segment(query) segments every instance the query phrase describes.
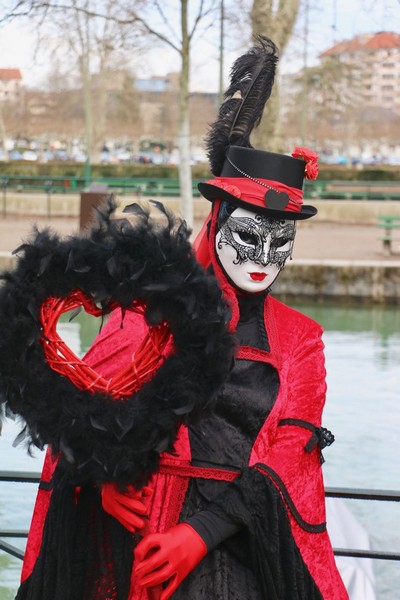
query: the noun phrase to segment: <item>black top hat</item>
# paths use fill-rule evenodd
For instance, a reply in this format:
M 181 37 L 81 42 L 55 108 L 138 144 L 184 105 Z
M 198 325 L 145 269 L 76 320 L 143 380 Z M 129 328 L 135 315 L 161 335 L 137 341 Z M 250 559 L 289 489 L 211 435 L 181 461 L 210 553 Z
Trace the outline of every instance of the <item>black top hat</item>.
M 219 199 L 224 200 L 236 206 L 259 212 L 279 219 L 302 220 L 312 217 L 318 212 L 316 208 L 302 203 L 302 191 L 304 176 L 314 177 L 317 172 L 317 154 L 304 148 L 297 148 L 292 156 L 258 150 L 253 148 L 237 146 L 230 146 L 227 150 L 220 175 L 212 180 L 198 184 L 198 189 L 205 198 L 211 201 Z
M 225 200 L 235 205 L 267 214 L 277 218 L 292 219 L 306 219 L 316 214 L 316 208 L 302 205 L 302 189 L 304 176 L 314 179 L 318 173 L 317 154 L 304 148 L 297 148 L 291 156 L 254 149 L 250 143 L 250 136 L 253 130 L 260 122 L 265 104 L 271 94 L 278 57 L 277 47 L 270 39 L 258 35 L 256 45 L 236 60 L 231 70 L 230 84 L 224 95 L 224 101 L 221 105 L 217 119 L 211 126 L 206 142 L 211 171 L 215 179 L 197 185 L 201 193 L 208 200 Z

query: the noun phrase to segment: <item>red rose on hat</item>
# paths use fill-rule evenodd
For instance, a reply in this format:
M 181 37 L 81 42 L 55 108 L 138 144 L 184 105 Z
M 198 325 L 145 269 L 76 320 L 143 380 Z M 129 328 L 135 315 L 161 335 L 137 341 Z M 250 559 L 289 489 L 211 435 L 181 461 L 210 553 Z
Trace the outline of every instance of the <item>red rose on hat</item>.
M 302 147 L 296 147 L 292 154 L 293 158 L 300 158 L 306 162 L 305 173 L 305 177 L 310 180 L 315 180 L 318 175 L 318 154 L 310 149 Z

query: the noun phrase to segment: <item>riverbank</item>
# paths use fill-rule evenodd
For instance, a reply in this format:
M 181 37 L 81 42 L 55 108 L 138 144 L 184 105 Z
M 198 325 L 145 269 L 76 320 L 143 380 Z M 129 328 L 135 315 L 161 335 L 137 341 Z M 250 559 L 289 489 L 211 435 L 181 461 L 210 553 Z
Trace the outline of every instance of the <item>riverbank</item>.
M 383 303 L 400 303 L 400 240 L 393 245 L 394 254 L 388 256 L 384 251 L 379 231 L 375 224 L 377 215 L 391 214 L 400 216 L 400 202 L 327 201 L 314 202 L 320 211 L 316 218 L 298 224 L 293 260 L 288 263 L 274 286 L 274 294 L 288 299 L 301 297 L 325 300 L 361 301 Z M 55 197 L 51 199 L 51 215 L 47 214 L 46 196 L 20 199 L 20 205 L 12 211 L 9 203 L 7 216 L 0 217 L 0 270 L 11 268 L 16 258 L 10 253 L 30 236 L 34 225 L 40 228 L 49 227 L 63 236 L 73 235 L 79 232 L 80 201 L 78 197 Z M 209 209 L 209 202 L 196 199 L 194 203 L 195 215 L 193 235 L 197 233 Z M 178 199 L 159 198 L 172 209 L 178 212 Z M 118 199 L 122 205 L 135 201 L 136 197 L 122 197 Z

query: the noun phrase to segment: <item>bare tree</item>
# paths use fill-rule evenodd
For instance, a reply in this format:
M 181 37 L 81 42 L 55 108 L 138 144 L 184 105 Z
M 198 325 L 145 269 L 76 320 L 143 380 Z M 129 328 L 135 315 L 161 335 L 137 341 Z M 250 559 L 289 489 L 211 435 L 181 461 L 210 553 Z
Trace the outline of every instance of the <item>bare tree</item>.
M 179 173 L 181 196 L 181 212 L 189 225 L 193 225 L 193 210 L 192 179 L 190 161 L 190 130 L 189 97 L 191 51 L 195 37 L 200 28 L 203 28 L 202 35 L 212 24 L 212 18 L 209 22 L 207 18 L 213 15 L 219 4 L 216 0 L 197 0 L 195 8 L 189 17 L 189 0 L 180 0 L 180 27 L 178 33 L 175 28 L 173 20 L 169 17 L 168 11 L 172 9 L 167 2 L 162 3 L 157 0 L 146 3 L 146 10 L 132 10 L 128 7 L 124 22 L 131 22 L 141 27 L 146 34 L 171 48 L 179 54 L 181 63 L 179 86 L 179 130 L 178 135 L 179 157 Z M 158 16 L 158 26 L 154 26 L 154 10 Z M 148 12 L 149 7 L 153 10 Z
M 8 155 L 7 144 L 6 142 L 7 138 L 5 124 L 3 116 L 2 104 L 0 100 L 0 140 L 2 143 L 4 156 L 4 160 L 8 162 Z
M 347 121 L 350 115 L 361 108 L 363 102 L 362 95 L 362 86 L 358 76 L 356 67 L 340 61 L 335 57 L 329 57 L 319 64 L 301 71 L 296 75 L 290 77 L 287 86 L 288 121 L 292 123 L 292 134 L 299 139 L 302 135 L 298 112 L 299 105 L 306 114 L 306 119 L 309 124 L 314 140 L 321 144 L 324 136 L 332 138 L 334 130 L 338 123 Z M 304 85 L 307 90 L 307 96 L 306 103 L 303 103 Z
M 377 140 L 382 143 L 393 144 L 399 135 L 398 116 L 393 112 L 378 106 L 371 106 L 365 96 L 365 81 L 362 75 L 363 65 L 342 61 L 336 56 L 326 56 L 318 65 L 311 67 L 291 78 L 286 85 L 288 92 L 286 96 L 288 105 L 285 120 L 286 131 L 298 141 L 299 135 L 298 107 L 302 102 L 302 87 L 305 79 L 308 92 L 306 105 L 303 109 L 307 112 L 307 119 L 312 143 L 321 149 L 341 146 L 339 150 L 350 157 L 355 146 L 361 148 L 369 140 Z
M 250 15 L 253 35 L 265 35 L 269 37 L 274 41 L 282 55 L 293 31 L 299 11 L 301 0 L 253 0 L 253 3 Z M 282 136 L 280 128 L 279 107 L 279 87 L 276 80 L 273 92 L 266 106 L 263 119 L 260 126 L 256 131 L 254 136 L 257 144 L 263 148 L 268 148 L 273 151 L 279 151 L 283 150 Z
M 107 132 L 111 129 L 115 135 L 133 135 L 138 138 L 140 134 L 140 127 L 141 121 L 140 116 L 139 95 L 134 87 L 134 77 L 129 73 L 125 72 L 121 73 L 122 79 L 122 85 L 115 90 L 111 91 L 108 96 L 108 106 L 107 111 L 108 123 Z M 111 80 L 113 74 L 109 74 Z
M 59 6 L 53 8 L 51 24 L 48 28 L 61 40 L 55 49 L 55 53 L 65 53 L 66 49 L 68 56 L 73 57 L 73 63 L 78 71 L 82 88 L 85 131 L 85 142 L 87 155 L 91 161 L 97 158 L 106 133 L 107 111 L 107 77 L 115 63 L 115 58 L 121 50 L 124 44 L 124 29 L 111 18 L 115 4 L 110 0 L 103 5 L 105 12 L 109 15 L 109 19 L 101 18 L 92 13 L 92 0 L 72 0 L 68 10 Z
M 176 4 L 158 0 L 145 1 L 141 0 L 119 0 L 119 2 L 110 2 L 108 12 L 102 4 L 96 5 L 95 0 L 73 0 L 71 4 L 64 0 L 16 0 L 15 6 L 9 13 L 11 17 L 33 14 L 40 14 L 43 22 L 56 11 L 72 11 L 80 15 L 79 39 L 82 50 L 80 54 L 80 65 L 84 90 L 86 117 L 86 134 L 89 149 L 92 144 L 92 130 L 91 101 L 87 76 L 90 71 L 90 61 L 91 57 L 88 47 L 89 18 L 103 18 L 145 34 L 147 39 L 151 38 L 171 48 L 179 54 L 181 63 L 179 93 L 179 131 L 178 136 L 180 161 L 179 170 L 181 193 L 181 211 L 190 226 L 193 222 L 192 184 L 190 160 L 189 94 L 191 49 L 196 35 L 200 31 L 202 36 L 214 23 L 211 17 L 219 6 L 219 0 L 193 0 L 189 16 L 189 0 L 179 0 L 179 28 L 176 28 Z
M 70 0 L 70 2 L 55 0 L 49 2 L 42 0 L 17 0 L 14 7 L 9 10 L 9 18 L 28 17 L 33 19 L 37 27 L 38 37 L 37 48 L 44 47 L 52 53 L 53 63 L 60 56 L 69 63 L 72 73 L 78 74 L 82 91 L 84 115 L 84 136 L 87 156 L 93 160 L 100 149 L 100 145 L 104 140 L 107 118 L 107 76 L 115 65 L 115 61 L 124 47 L 127 37 L 133 38 L 116 18 L 116 3 L 110 0 L 101 3 L 102 13 L 98 13 L 96 0 Z

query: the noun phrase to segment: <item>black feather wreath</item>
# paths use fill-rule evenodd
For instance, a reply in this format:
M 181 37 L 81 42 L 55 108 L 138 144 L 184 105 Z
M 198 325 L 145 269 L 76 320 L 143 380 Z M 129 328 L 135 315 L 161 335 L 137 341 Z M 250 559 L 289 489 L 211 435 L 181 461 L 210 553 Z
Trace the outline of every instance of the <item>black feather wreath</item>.
M 92 480 L 98 483 L 109 481 L 142 485 L 157 468 L 159 452 L 171 450 L 178 426 L 199 418 L 209 410 L 230 368 L 233 349 L 232 337 L 227 331 L 229 312 L 216 280 L 204 271 L 193 255 L 185 222 L 178 221 L 160 205 L 168 224 L 161 226 L 137 205 L 135 222 L 112 219 L 115 203 L 111 201 L 99 215 L 99 223 L 85 236 L 75 236 L 63 240 L 48 230 L 36 231 L 31 241 L 20 246 L 17 268 L 2 275 L 4 282 L 0 290 L 0 406 L 25 420 L 25 435 L 30 443 L 41 448 L 46 444 L 61 452 L 76 481 Z M 137 298 L 145 300 L 145 319 L 152 325 L 166 321 L 173 336 L 175 352 L 166 359 L 151 379 L 129 398 L 117 401 L 104 393 L 91 393 L 77 389 L 69 379 L 52 370 L 46 362 L 41 344 L 39 312 L 42 304 L 49 297 L 66 297 L 76 288 L 93 298 L 106 314 L 115 302 L 125 310 Z
M 260 122 L 266 101 L 270 97 L 274 81 L 276 66 L 278 60 L 277 48 L 273 42 L 264 36 L 256 36 L 258 44 L 251 48 L 248 52 L 237 59 L 233 65 L 230 76 L 230 84 L 224 95 L 224 101 L 221 105 L 217 119 L 211 126 L 206 142 L 211 170 L 214 176 L 219 176 L 223 166 L 228 146 L 233 145 L 251 148 L 250 135 L 252 131 Z

